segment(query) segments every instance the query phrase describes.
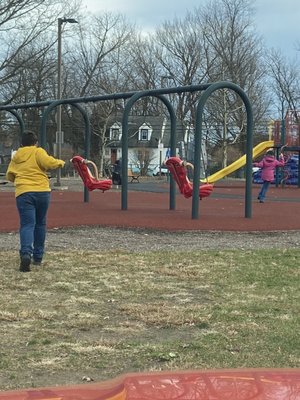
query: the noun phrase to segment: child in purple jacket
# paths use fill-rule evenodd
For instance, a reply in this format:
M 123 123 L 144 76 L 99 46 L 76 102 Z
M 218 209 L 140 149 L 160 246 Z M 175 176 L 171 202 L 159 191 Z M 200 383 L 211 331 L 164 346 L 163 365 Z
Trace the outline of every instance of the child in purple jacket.
M 258 196 L 258 199 L 260 203 L 264 203 L 265 197 L 271 182 L 274 180 L 274 173 L 275 169 L 277 166 L 282 167 L 284 166 L 284 158 L 282 154 L 280 154 L 279 160 L 276 159 L 273 150 L 268 150 L 263 158 L 260 162 L 256 162 L 252 164 L 256 167 L 257 167 L 261 168 L 262 172 L 261 173 L 261 178 L 263 182 L 261 189 Z

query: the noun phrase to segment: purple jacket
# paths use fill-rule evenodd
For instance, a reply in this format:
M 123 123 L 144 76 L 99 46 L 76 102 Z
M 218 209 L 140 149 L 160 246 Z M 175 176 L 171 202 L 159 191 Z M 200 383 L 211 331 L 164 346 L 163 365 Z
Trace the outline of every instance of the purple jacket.
M 257 162 L 253 163 L 254 166 L 262 169 L 261 178 L 264 181 L 270 181 L 270 182 L 274 180 L 274 171 L 276 166 L 283 167 L 284 165 L 284 159 L 282 155 L 281 154 L 278 161 L 274 156 L 266 155 L 265 155 L 263 159 L 259 162 Z

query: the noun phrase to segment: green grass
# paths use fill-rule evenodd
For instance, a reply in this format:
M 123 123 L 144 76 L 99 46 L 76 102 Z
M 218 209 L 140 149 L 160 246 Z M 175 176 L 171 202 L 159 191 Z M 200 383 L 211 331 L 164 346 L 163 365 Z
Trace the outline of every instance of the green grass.
M 154 252 L 139 254 L 131 254 L 124 252 L 47 252 L 44 267 L 32 267 L 32 273 L 19 273 L 17 253 L 1 252 L 0 313 L 0 390 L 24 387 L 31 387 L 81 383 L 84 376 L 100 381 L 126 372 L 187 369 L 262 367 L 273 368 L 300 367 L 299 332 L 299 306 L 300 302 L 299 279 L 299 250 L 258 250 L 251 251 Z

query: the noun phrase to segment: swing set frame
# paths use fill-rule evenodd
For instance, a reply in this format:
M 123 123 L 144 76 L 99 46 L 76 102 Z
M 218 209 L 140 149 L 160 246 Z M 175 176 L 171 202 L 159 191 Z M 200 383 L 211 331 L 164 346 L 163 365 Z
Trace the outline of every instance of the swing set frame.
M 21 109 L 36 108 L 42 108 L 43 112 L 41 120 L 40 135 L 40 146 L 47 149 L 46 131 L 49 115 L 58 107 L 66 104 L 76 108 L 82 116 L 85 124 L 84 151 L 84 159 L 90 159 L 91 131 L 90 122 L 87 110 L 82 107 L 79 103 L 94 103 L 99 101 L 120 100 L 125 101 L 125 105 L 122 120 L 122 166 L 121 177 L 122 181 L 121 194 L 121 210 L 127 210 L 128 206 L 128 183 L 127 179 L 128 169 L 128 136 L 129 116 L 135 103 L 144 97 L 155 97 L 162 101 L 166 107 L 169 114 L 171 127 L 170 146 L 170 153 L 171 157 L 175 157 L 177 144 L 176 131 L 176 114 L 170 101 L 165 95 L 185 93 L 190 93 L 201 92 L 196 109 L 195 118 L 194 164 L 194 182 L 199 182 L 200 180 L 202 141 L 202 132 L 204 108 L 207 100 L 215 91 L 226 88 L 235 92 L 241 99 L 244 103 L 247 117 L 246 130 L 246 173 L 245 196 L 245 218 L 252 218 L 252 160 L 253 138 L 253 116 L 251 103 L 243 90 L 237 85 L 228 81 L 217 82 L 204 84 L 155 89 L 122 93 L 118 93 L 87 97 L 62 99 L 42 102 L 5 105 L 0 106 L 0 111 L 4 111 L 12 113 L 18 121 L 21 129 L 21 136 L 25 129 L 25 124 L 19 111 Z M 192 192 L 192 219 L 198 219 L 200 206 L 199 197 L 199 189 L 198 185 L 193 185 Z M 176 210 L 176 183 L 172 178 L 170 181 L 170 191 L 169 210 Z M 89 190 L 84 186 L 84 203 L 89 201 Z

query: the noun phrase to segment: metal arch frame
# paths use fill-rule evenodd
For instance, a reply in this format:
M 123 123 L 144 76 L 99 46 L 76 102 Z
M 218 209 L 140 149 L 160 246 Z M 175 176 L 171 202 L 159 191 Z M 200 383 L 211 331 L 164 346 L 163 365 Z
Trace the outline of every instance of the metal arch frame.
M 74 106 L 76 108 L 80 111 L 84 119 L 85 125 L 85 157 L 88 158 L 90 153 L 90 145 L 91 133 L 89 117 L 88 116 L 86 110 L 79 105 L 74 102 L 69 101 L 67 104 Z M 44 110 L 41 122 L 40 134 L 41 136 L 41 147 L 45 148 L 46 144 L 46 129 L 47 119 L 51 111 L 58 106 L 62 104 L 66 104 L 66 103 L 61 100 L 58 100 L 51 102 L 51 104 Z
M 13 110 L 9 110 L 7 111 L 14 115 L 17 119 L 19 123 L 20 127 L 20 134 L 22 135 L 25 130 L 25 124 L 23 119 L 17 111 Z
M 11 113 L 11 114 L 15 116 L 19 123 L 20 127 L 20 135 L 22 135 L 24 133 L 25 129 L 25 124 L 23 119 L 17 111 L 13 109 L 9 109 L 9 110 L 8 110 L 5 109 L 1 111 L 6 111 Z
M 85 158 L 89 159 L 90 155 L 91 130 L 90 125 L 90 121 L 86 110 L 78 104 L 74 102 L 68 102 L 69 105 L 74 106 L 78 110 L 79 110 L 83 117 L 85 125 L 85 141 L 84 139 L 85 147 Z M 42 118 L 40 131 L 41 141 L 41 145 L 44 149 L 46 145 L 46 126 L 48 117 L 51 111 L 63 103 L 62 99 L 54 101 L 44 110 Z M 84 202 L 88 202 L 89 198 L 89 193 L 86 187 L 84 187 Z
M 165 104 L 169 112 L 171 124 L 171 139 L 170 148 L 171 156 L 176 156 L 176 116 L 173 108 L 169 100 L 164 96 L 149 90 L 135 93 L 129 100 L 126 105 L 124 109 L 122 120 L 122 178 L 121 201 L 121 210 L 127 210 L 128 206 L 128 183 L 127 179 L 128 157 L 128 124 L 129 114 L 132 107 L 138 100 L 144 97 L 149 96 L 157 97 L 159 99 Z M 174 210 L 175 208 L 176 189 L 174 180 L 172 178 L 170 181 L 170 195 L 169 206 L 170 210 Z
M 219 89 L 226 88 L 233 90 L 240 96 L 243 101 L 246 108 L 247 118 L 247 133 L 246 137 L 247 141 L 246 146 L 246 179 L 245 202 L 245 218 L 252 218 L 252 203 L 251 199 L 252 185 L 252 164 L 253 142 L 253 116 L 252 107 L 248 97 L 242 89 L 237 85 L 233 83 L 225 81 L 221 81 L 212 84 L 205 90 L 201 96 L 197 106 L 196 117 L 196 133 L 195 137 L 194 164 L 194 182 L 200 182 L 200 157 L 202 149 L 202 118 L 205 104 L 210 95 L 215 91 Z M 197 219 L 199 214 L 199 197 L 198 188 L 194 183 L 193 187 L 192 208 L 192 219 Z

